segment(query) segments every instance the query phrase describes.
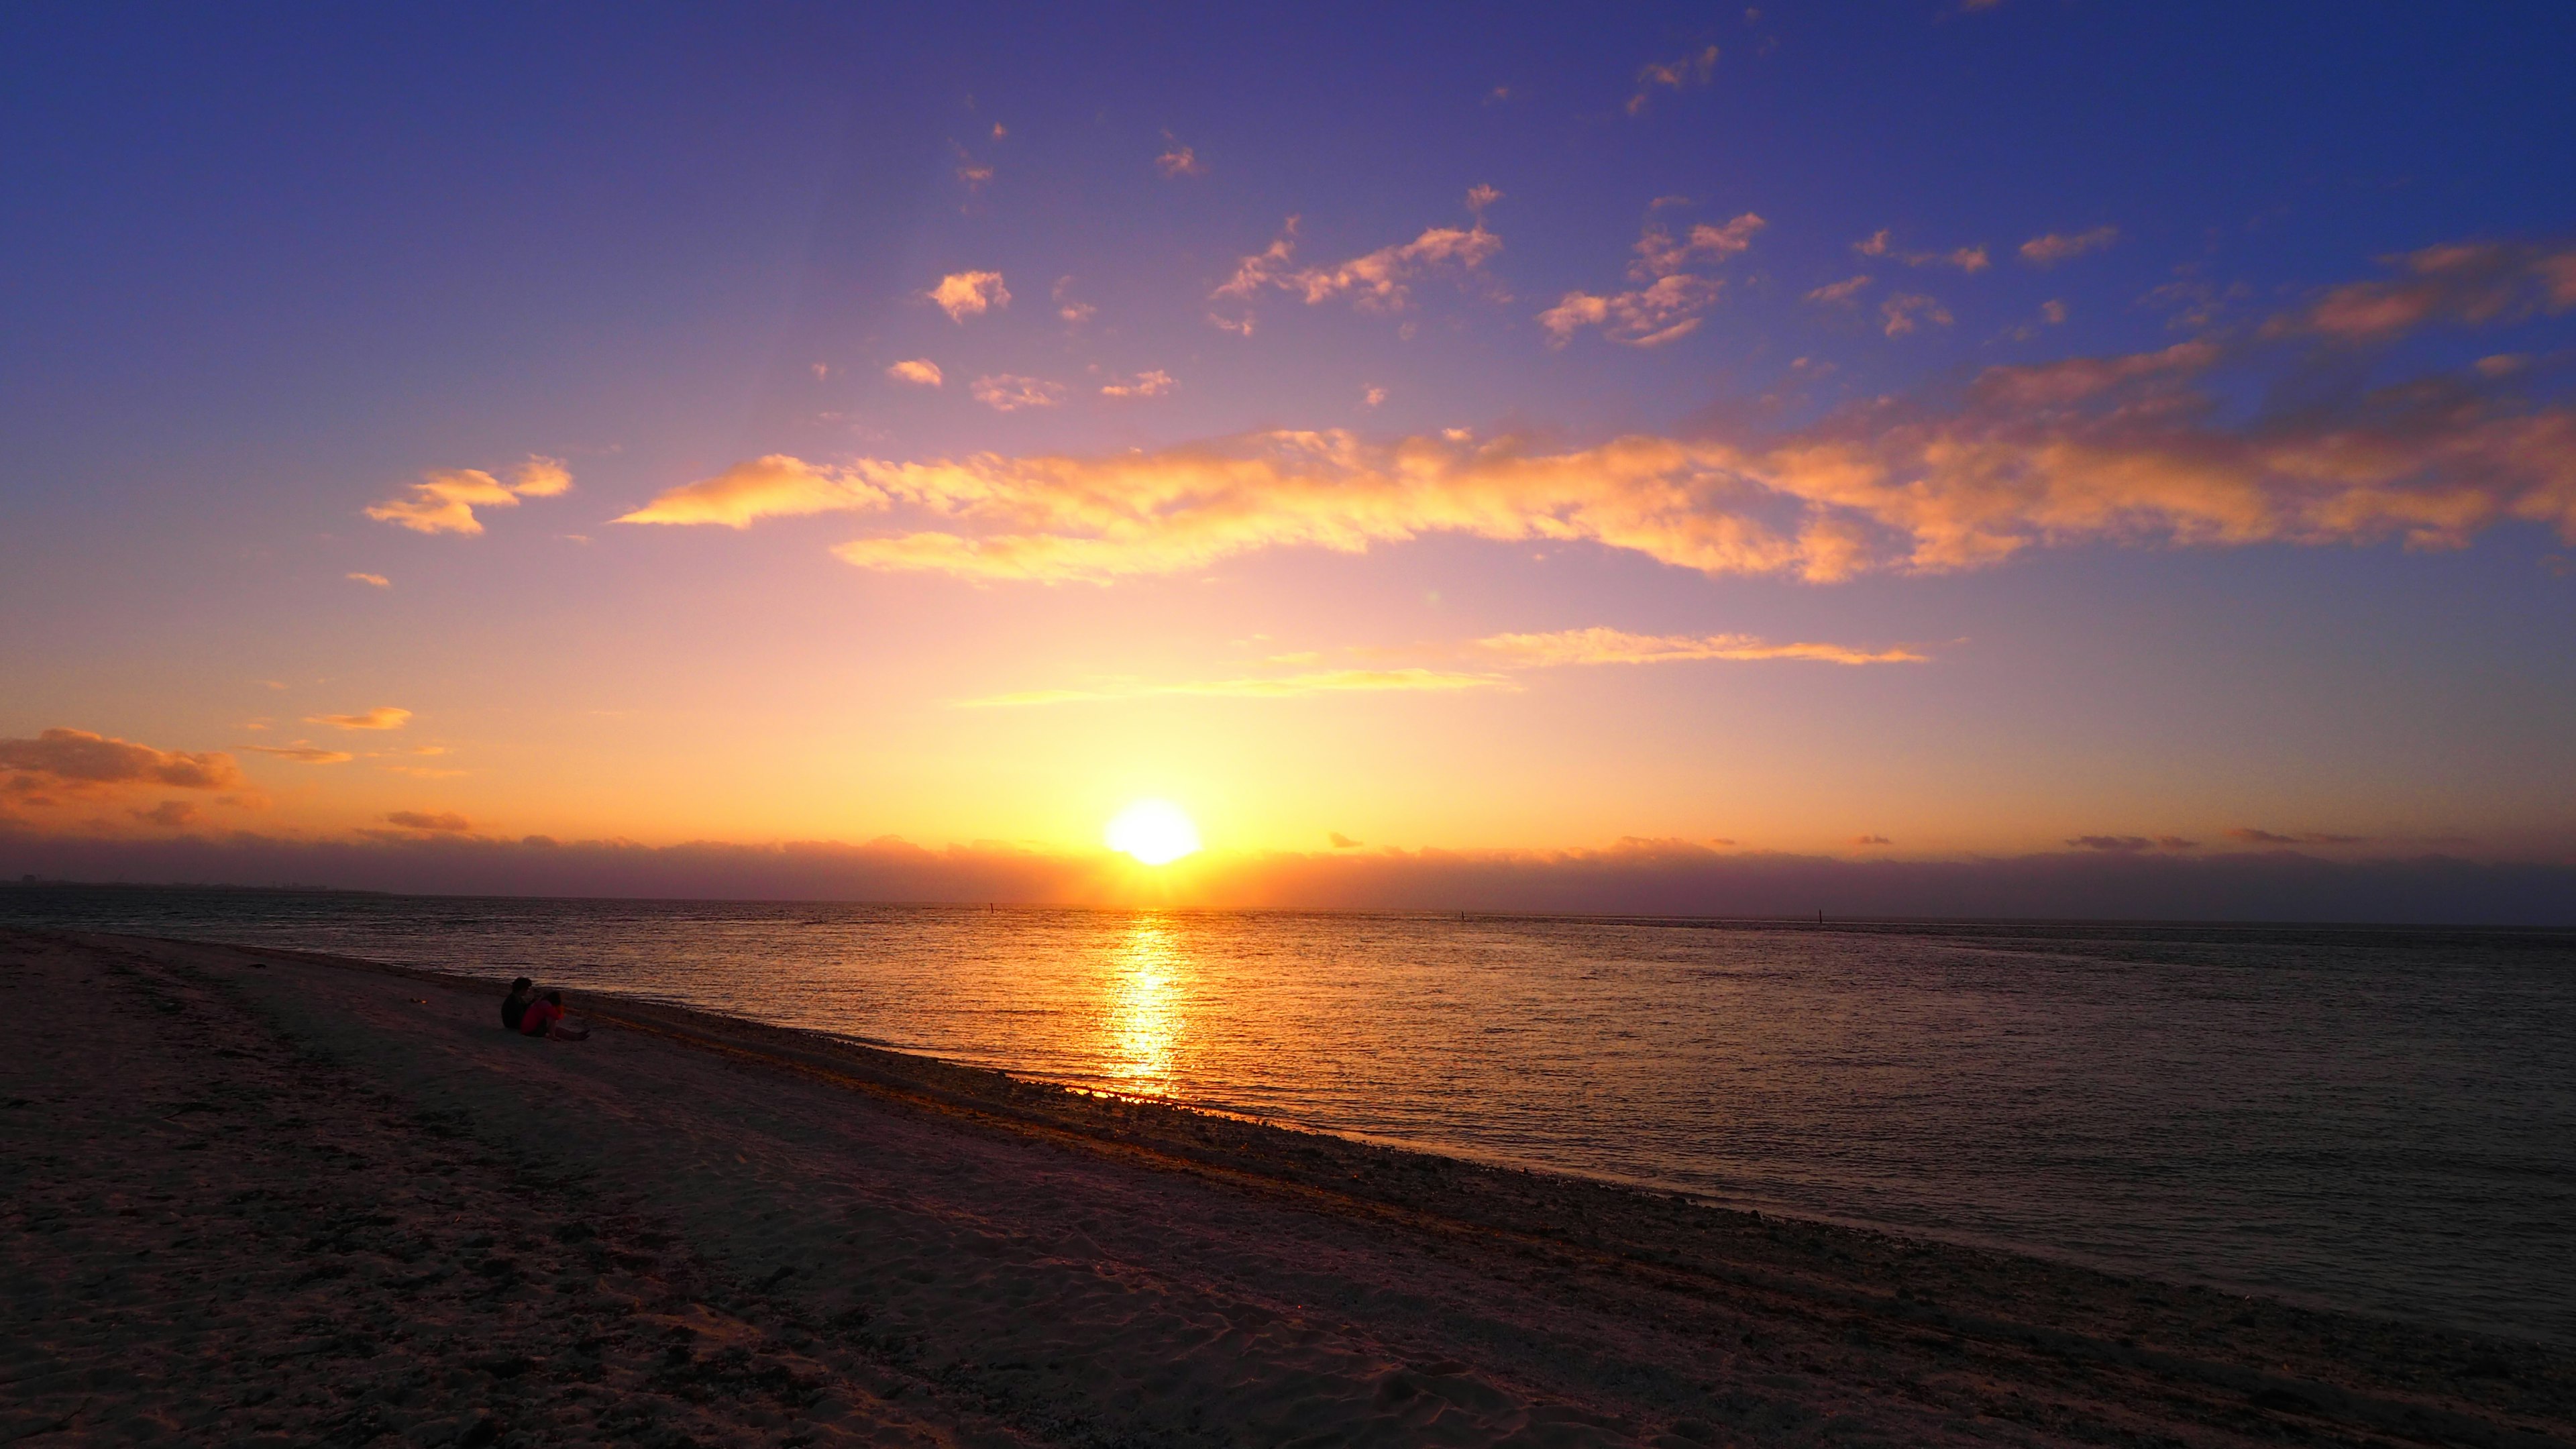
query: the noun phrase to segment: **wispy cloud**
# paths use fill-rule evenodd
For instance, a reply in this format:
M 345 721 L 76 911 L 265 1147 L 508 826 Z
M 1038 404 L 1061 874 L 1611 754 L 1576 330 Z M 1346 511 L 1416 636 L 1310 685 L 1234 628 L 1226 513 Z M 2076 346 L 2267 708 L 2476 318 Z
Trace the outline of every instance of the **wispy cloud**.
M 1680 91 L 1708 85 L 1720 56 L 1719 46 L 1710 45 L 1699 51 L 1669 62 L 1654 62 L 1641 67 L 1638 73 L 1636 90 L 1624 108 L 1630 116 L 1638 115 L 1645 109 L 1654 91 L 1661 89 Z
M 969 391 L 975 400 L 997 411 L 1006 413 L 1025 409 L 1054 407 L 1062 403 L 1068 391 L 1063 384 L 1043 379 L 1013 374 L 999 374 L 975 378 Z
M 533 455 L 518 467 L 511 482 L 504 483 L 490 473 L 479 469 L 432 470 L 408 488 L 407 495 L 365 508 L 365 516 L 422 533 L 481 534 L 484 526 L 472 510 L 476 507 L 514 508 L 523 498 L 557 496 L 570 490 L 573 481 L 563 460 Z
M 292 746 L 276 747 L 254 745 L 240 747 L 248 751 L 277 757 L 304 764 L 335 764 L 348 763 L 356 758 L 352 753 L 321 748 L 302 742 Z
M 2576 308 L 2576 249 L 2512 243 L 2465 243 L 2431 247 L 2390 260 L 2402 274 L 2393 280 L 2352 284 L 2328 290 L 2313 304 L 2267 325 L 2270 335 L 2310 335 L 2345 343 L 2383 342 L 2436 322 L 2474 326 L 2517 322 L 2540 312 L 2555 315 Z
M 381 589 L 390 588 L 390 579 L 385 575 L 366 572 L 351 572 L 345 575 L 346 580 L 363 583 Z
M 1137 374 L 1122 382 L 1113 381 L 1100 387 L 1100 394 L 1113 398 L 1147 398 L 1165 395 L 1175 387 L 1175 381 L 1167 371 L 1155 370 Z
M 1412 285 L 1441 272 L 1472 273 L 1502 250 L 1501 240 L 1478 219 L 1470 229 L 1431 227 L 1409 242 L 1388 246 L 1332 266 L 1298 267 L 1294 259 L 1297 218 L 1290 217 L 1278 238 L 1265 251 L 1242 258 L 1232 276 L 1212 293 L 1215 298 L 1248 301 L 1269 290 L 1297 293 L 1309 306 L 1344 297 L 1362 310 L 1397 312 L 1409 305 Z
M 166 800 L 151 808 L 129 810 L 128 814 L 139 822 L 165 828 L 178 828 L 187 824 L 198 813 L 195 804 L 180 800 Z
M 1916 294 L 1896 294 L 1882 302 L 1881 311 L 1885 320 L 1884 335 L 1892 338 L 1912 333 L 1921 324 L 1948 326 L 1953 324 L 1953 316 L 1942 303 L 1932 297 Z
M 1854 305 L 1859 294 L 1870 285 L 1873 279 L 1871 275 L 1864 273 L 1833 283 L 1822 285 L 1805 294 L 1805 300 L 1825 305 L 1840 306 Z
M 1094 305 L 1073 298 L 1069 293 L 1074 279 L 1070 275 L 1059 278 L 1051 289 L 1051 297 L 1058 305 L 1058 316 L 1063 322 L 1078 326 L 1088 322 L 1096 315 L 1097 309 Z
M 2120 236 L 2119 227 L 2105 225 L 2075 234 L 2048 233 L 2024 242 L 2018 249 L 2018 254 L 2026 263 L 2044 267 L 2111 246 Z
M 1641 635 L 1600 626 L 1543 633 L 1505 633 L 1476 640 L 1476 647 L 1500 658 L 1507 667 L 1547 667 L 1571 665 L 1634 664 L 1711 660 L 1742 661 L 1800 660 L 1847 665 L 1924 662 L 1928 656 L 1905 648 L 1870 650 L 1835 644 L 1808 642 L 1772 643 L 1744 634 L 1676 635 Z
M 1972 273 L 1988 269 L 1991 258 L 1983 245 L 1962 246 L 1948 251 L 1930 252 L 1904 251 L 1892 246 L 1890 230 L 1882 229 L 1852 246 L 1853 253 L 1866 257 L 1891 259 L 1912 267 L 1945 266 Z
M 885 369 L 885 375 L 893 380 L 910 384 L 935 388 L 942 387 L 945 375 L 936 363 L 927 359 L 910 359 L 895 362 Z
M 2147 837 L 2131 835 L 2083 835 L 2064 841 L 2069 848 L 2100 852 L 2133 854 L 2158 849 L 2176 851 L 2196 849 L 2199 842 L 2176 836 Z
M 306 722 L 333 726 L 341 729 L 375 731 L 400 729 L 412 718 L 412 712 L 406 709 L 389 706 L 379 706 L 357 714 L 326 714 L 306 717 Z
M 960 324 L 973 317 L 1007 307 L 1011 297 L 1002 274 L 996 271 L 966 271 L 943 276 L 939 283 L 924 295 Z
M 1627 271 L 1632 280 L 1647 284 L 1637 289 L 1603 295 L 1572 291 L 1537 317 L 1552 347 L 1561 347 L 1585 327 L 1598 327 L 1608 340 L 1649 348 L 1686 336 L 1700 325 L 1703 313 L 1717 300 L 1723 283 L 1688 270 L 1700 262 L 1719 263 L 1748 249 L 1765 221 L 1749 211 L 1722 225 L 1700 223 L 1677 238 L 1659 219 L 1647 221 Z
M 1354 553 L 1441 532 L 1509 542 L 1585 542 L 1712 574 L 1787 574 L 1823 582 L 1881 569 L 1936 572 L 1987 567 L 2032 547 L 2110 542 L 2200 546 L 2356 544 L 2391 538 L 2419 548 L 2455 547 L 2507 519 L 2546 525 L 2576 543 L 2576 409 L 2517 398 L 2514 375 L 2435 374 L 2327 403 L 2239 418 L 2221 409 L 2207 381 L 2224 364 L 2297 363 L 2243 338 L 2032 366 L 1990 368 L 1951 399 L 1875 399 L 1780 437 L 1628 437 L 1569 451 L 1521 437 L 1419 436 L 1377 443 L 1343 431 L 1270 431 L 1182 446 L 1095 456 L 972 456 L 919 462 L 864 459 L 837 468 L 774 455 L 665 493 L 626 521 L 746 524 L 759 516 L 838 510 L 898 514 L 908 525 L 841 545 L 839 555 L 862 568 L 1055 582 L 1180 573 L 1257 550 L 1305 546 Z
M 1293 674 L 1160 683 L 1128 683 L 1096 688 L 1023 691 L 960 702 L 964 708 L 1020 707 L 1163 696 L 1273 699 L 1321 694 L 1420 691 L 1443 692 L 1516 688 L 1509 679 L 1496 675 L 1412 667 L 1392 669 L 1347 669 Z
M 2251 844 L 2277 846 L 2303 845 L 2345 845 L 2366 843 L 2366 837 L 2320 832 L 2283 833 L 2254 827 L 2236 827 L 2225 832 L 2228 838 Z
M 1193 147 L 1178 143 L 1167 130 L 1163 135 L 1167 143 L 1166 149 L 1156 158 L 1155 165 L 1160 174 L 1168 179 L 1194 178 L 1205 174 L 1206 166 L 1197 158 Z

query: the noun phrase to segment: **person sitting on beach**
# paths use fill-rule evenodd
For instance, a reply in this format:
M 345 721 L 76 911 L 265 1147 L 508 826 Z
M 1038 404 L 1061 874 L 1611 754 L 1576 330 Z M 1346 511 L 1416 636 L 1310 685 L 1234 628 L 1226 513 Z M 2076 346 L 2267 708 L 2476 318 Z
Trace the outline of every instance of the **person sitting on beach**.
M 523 975 L 512 982 L 510 992 L 501 1005 L 501 1017 L 506 1029 L 517 1031 L 521 1029 L 524 1017 L 533 1001 L 533 981 Z
M 550 990 L 527 1008 L 520 1028 L 521 1034 L 532 1037 L 550 1037 L 560 1040 L 581 1041 L 588 1037 L 588 1028 L 582 1024 L 566 1018 L 560 990 Z

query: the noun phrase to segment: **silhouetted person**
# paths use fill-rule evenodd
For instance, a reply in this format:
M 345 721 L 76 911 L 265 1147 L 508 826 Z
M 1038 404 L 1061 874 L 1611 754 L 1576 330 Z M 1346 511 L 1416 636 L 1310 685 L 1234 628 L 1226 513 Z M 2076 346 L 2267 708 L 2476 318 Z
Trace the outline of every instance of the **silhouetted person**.
M 521 1030 L 524 1018 L 533 1001 L 533 981 L 525 976 L 513 980 L 509 994 L 501 1005 L 501 1018 L 506 1028 L 513 1031 Z

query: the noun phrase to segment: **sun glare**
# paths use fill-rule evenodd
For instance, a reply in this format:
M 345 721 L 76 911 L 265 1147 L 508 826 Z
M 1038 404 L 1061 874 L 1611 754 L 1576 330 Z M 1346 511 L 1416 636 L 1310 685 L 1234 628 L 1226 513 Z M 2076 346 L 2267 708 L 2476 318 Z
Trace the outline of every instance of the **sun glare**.
M 1160 799 L 1135 802 L 1113 819 L 1105 830 L 1105 842 L 1110 849 L 1127 854 L 1145 865 L 1159 866 L 1198 852 L 1202 846 L 1195 824 L 1176 806 Z

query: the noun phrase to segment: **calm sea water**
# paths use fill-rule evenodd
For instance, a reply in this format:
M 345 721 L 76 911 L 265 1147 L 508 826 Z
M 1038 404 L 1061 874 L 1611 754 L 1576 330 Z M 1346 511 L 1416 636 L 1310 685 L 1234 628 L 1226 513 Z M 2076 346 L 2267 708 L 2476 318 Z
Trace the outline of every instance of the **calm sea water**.
M 1838 926 L 1272 913 L 1146 913 L 797 904 L 564 901 L 16 887 L 0 891 L 0 924 L 50 924 L 285 946 L 633 993 L 837 1033 L 1060 1081 L 1115 1088 L 1483 1159 L 1552 1168 L 2414 1319 L 2576 1344 L 2576 934 L 2561 932 L 1933 923 Z

